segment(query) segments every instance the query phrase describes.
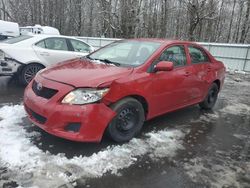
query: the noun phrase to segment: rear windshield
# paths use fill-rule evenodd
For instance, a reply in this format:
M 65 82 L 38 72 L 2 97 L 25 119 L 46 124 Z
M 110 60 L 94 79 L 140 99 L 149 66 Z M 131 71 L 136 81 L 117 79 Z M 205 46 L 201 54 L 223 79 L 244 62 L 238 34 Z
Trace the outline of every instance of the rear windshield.
M 24 35 L 22 36 L 16 37 L 7 39 L 2 41 L 2 43 L 6 43 L 11 44 L 17 43 L 31 38 L 34 36 L 30 36 Z

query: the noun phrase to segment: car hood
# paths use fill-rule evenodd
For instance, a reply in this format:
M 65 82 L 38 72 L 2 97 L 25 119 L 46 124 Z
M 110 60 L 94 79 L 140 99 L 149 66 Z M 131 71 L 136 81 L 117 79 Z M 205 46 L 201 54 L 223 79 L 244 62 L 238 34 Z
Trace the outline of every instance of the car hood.
M 19 45 L 15 44 L 4 43 L 0 42 L 0 49 L 7 49 L 16 48 L 20 48 Z M 24 47 L 23 45 L 22 47 Z M 25 47 L 26 47 L 26 46 L 25 45 Z
M 0 42 L 0 47 L 5 46 L 10 46 L 10 44 L 6 43 Z
M 89 60 L 85 59 L 76 59 L 72 60 L 57 64 L 57 65 L 50 68 L 46 69 L 40 73 L 40 77 L 41 76 L 48 79 L 77 87 L 97 87 L 104 84 L 111 82 L 122 77 L 127 76 L 133 71 L 133 68 L 122 67 L 118 67 L 110 64 L 106 64 L 99 62 L 93 62 Z

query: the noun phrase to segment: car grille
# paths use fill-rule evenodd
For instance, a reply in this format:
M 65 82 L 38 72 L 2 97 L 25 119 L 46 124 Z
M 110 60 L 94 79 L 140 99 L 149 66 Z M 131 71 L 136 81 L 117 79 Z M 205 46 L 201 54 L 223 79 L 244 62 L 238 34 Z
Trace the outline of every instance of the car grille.
M 29 108 L 25 105 L 26 110 L 31 117 L 32 118 L 37 122 L 41 124 L 45 124 L 47 120 L 48 119 L 43 116 L 35 112 Z
M 32 88 L 33 92 L 38 96 L 48 99 L 52 98 L 58 91 L 58 90 L 53 89 L 45 87 L 42 87 L 38 89 L 38 83 L 35 81 L 33 81 Z

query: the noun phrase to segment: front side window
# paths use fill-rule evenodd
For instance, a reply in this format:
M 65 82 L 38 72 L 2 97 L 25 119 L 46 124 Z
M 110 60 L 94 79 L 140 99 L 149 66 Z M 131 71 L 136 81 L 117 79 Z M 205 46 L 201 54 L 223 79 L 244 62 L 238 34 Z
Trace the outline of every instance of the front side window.
M 190 58 L 191 56 L 191 63 L 194 64 L 204 63 L 209 61 L 209 59 L 206 53 L 202 50 L 196 47 L 190 46 L 188 47 Z
M 184 46 L 180 45 L 181 46 L 173 46 L 168 48 L 163 52 L 158 60 L 158 62 L 163 61 L 168 61 L 173 62 L 174 66 L 177 67 L 186 65 L 186 57 L 185 50 Z
M 158 42 L 144 41 L 136 41 L 125 40 L 121 41 L 115 42 L 95 52 L 89 56 L 88 56 L 90 59 L 107 60 L 118 63 L 125 66 L 138 66 L 144 63 L 161 45 L 162 44 Z
M 35 45 L 41 48 L 46 48 L 45 44 L 45 40 L 43 40 L 41 41 L 36 44 Z
M 83 42 L 78 41 L 76 40 L 70 39 L 70 41 L 74 50 L 74 51 L 79 52 L 90 52 L 90 46 L 89 46 Z

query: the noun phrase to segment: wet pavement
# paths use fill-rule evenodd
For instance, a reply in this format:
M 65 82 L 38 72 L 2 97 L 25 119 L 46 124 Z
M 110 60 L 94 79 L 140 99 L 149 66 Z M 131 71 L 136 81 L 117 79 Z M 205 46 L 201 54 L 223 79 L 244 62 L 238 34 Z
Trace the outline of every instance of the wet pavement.
M 141 187 L 156 188 L 169 187 L 173 188 L 186 187 L 250 187 L 250 75 L 228 74 L 222 91 L 215 107 L 212 111 L 203 111 L 197 106 L 193 106 L 164 115 L 146 122 L 140 135 L 129 143 L 117 145 L 105 137 L 101 143 L 78 143 L 65 140 L 49 135 L 30 123 L 25 115 L 17 121 L 7 121 L 10 117 L 0 112 L 0 122 L 6 118 L 6 125 L 12 123 L 23 127 L 23 135 L 19 135 L 20 141 L 26 144 L 24 152 L 18 150 L 18 154 L 24 155 L 27 148 L 32 148 L 36 152 L 31 152 L 26 161 L 19 161 L 14 165 L 9 165 L 2 154 L 5 149 L 0 148 L 0 186 L 7 187 L 30 187 L 34 186 L 43 187 L 124 187 L 136 188 Z M 20 86 L 13 80 L 7 77 L 0 77 L 0 107 L 4 107 L 11 112 L 17 110 L 14 114 L 23 113 L 22 109 L 22 96 L 24 88 Z M 48 167 L 49 161 L 55 160 L 56 166 Z M 180 131 L 175 133 L 184 136 L 174 137 L 171 131 Z M 44 166 L 37 165 L 37 161 L 45 162 Z M 54 174 L 62 172 L 65 178 Z M 29 163 L 32 168 L 26 168 Z M 62 179 L 68 179 L 64 182 L 60 181 Z M 104 161 L 109 158 L 113 161 Z M 5 141 L 10 145 L 13 143 Z M 38 168 L 41 173 L 36 172 Z M 39 156 L 39 160 L 34 158 Z M 58 162 L 61 158 L 63 162 Z M 15 134 L 10 133 L 11 137 Z M 21 178 L 18 173 L 22 174 Z M 12 106 L 17 104 L 20 106 Z

